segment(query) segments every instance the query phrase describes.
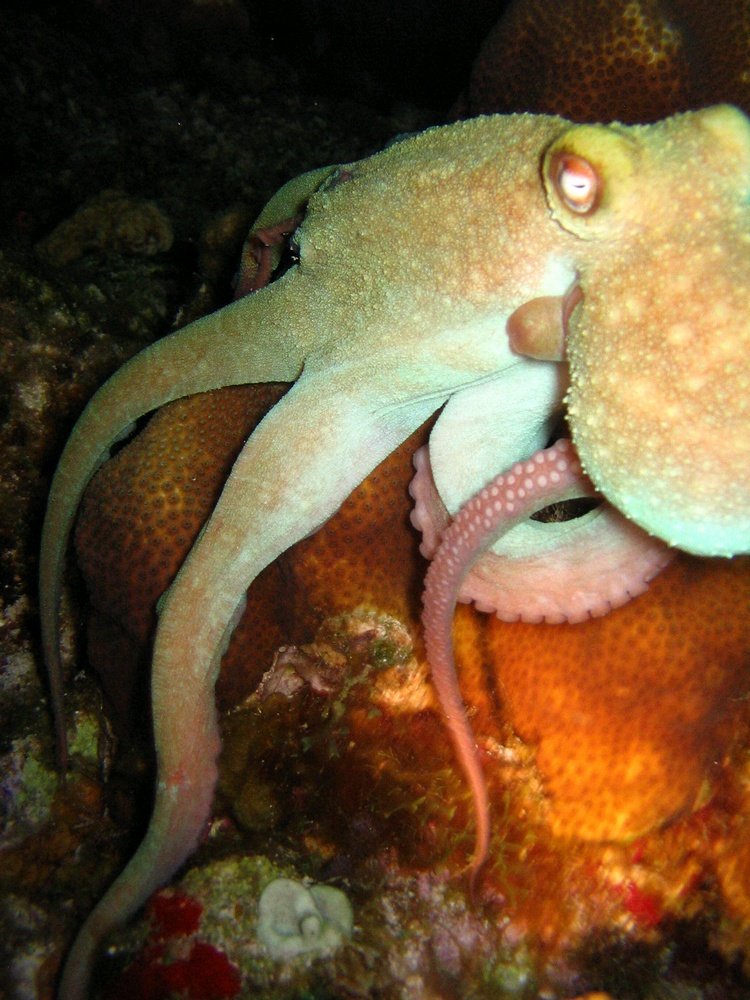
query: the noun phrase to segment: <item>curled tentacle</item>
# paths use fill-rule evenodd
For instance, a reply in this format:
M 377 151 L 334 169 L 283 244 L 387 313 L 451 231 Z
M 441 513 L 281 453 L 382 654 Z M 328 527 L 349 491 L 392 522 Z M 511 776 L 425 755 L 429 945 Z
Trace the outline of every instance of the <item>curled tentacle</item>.
M 460 764 L 470 784 L 476 819 L 475 849 L 469 868 L 473 878 L 486 859 L 489 845 L 489 808 L 485 782 L 474 738 L 459 691 L 452 648 L 452 623 L 455 606 L 472 565 L 500 535 L 505 535 L 543 507 L 581 495 L 593 495 L 593 488 L 584 475 L 571 442 L 564 439 L 497 477 L 465 504 L 443 534 L 426 577 L 423 618 L 427 653 L 433 680 Z
M 479 557 L 463 579 L 457 600 L 463 603 L 473 602 L 479 611 L 496 614 L 503 621 L 575 623 L 604 615 L 647 590 L 648 583 L 673 559 L 673 551 L 627 520 L 612 506 L 601 500 L 584 512 L 569 519 L 553 518 L 549 520 L 529 518 L 516 525 Z M 423 447 L 414 455 L 415 475 L 409 490 L 416 503 L 411 515 L 412 524 L 422 533 L 421 553 L 432 560 L 451 519 L 432 477 L 428 447 Z M 582 478 L 579 498 L 594 498 L 593 488 Z

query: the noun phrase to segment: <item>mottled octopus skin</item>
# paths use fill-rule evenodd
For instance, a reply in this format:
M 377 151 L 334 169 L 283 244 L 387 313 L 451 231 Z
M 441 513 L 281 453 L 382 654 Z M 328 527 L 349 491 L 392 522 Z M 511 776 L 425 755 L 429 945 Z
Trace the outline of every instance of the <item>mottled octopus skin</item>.
M 213 514 L 160 605 L 152 668 L 152 699 L 157 761 L 157 787 L 152 819 L 142 846 L 84 925 L 69 957 L 60 987 L 63 1000 L 84 996 L 95 952 L 105 933 L 128 918 L 194 849 L 209 816 L 219 748 L 213 692 L 221 655 L 239 616 L 247 586 L 277 555 L 322 524 L 370 471 L 448 400 L 436 427 L 448 428 L 459 413 L 462 394 L 510 373 L 536 395 L 542 363 L 512 355 L 504 328 L 509 317 L 529 299 L 564 295 L 577 279 L 584 294 L 568 335 L 584 331 L 592 265 L 601 259 L 596 279 L 604 284 L 625 265 L 649 284 L 658 251 L 647 231 L 628 229 L 626 213 L 658 196 L 667 207 L 676 162 L 690 156 L 697 168 L 690 189 L 691 204 L 703 184 L 726 197 L 727 257 L 742 222 L 736 173 L 750 149 L 746 120 L 736 111 L 719 107 L 639 130 L 600 130 L 602 156 L 594 159 L 606 193 L 588 219 L 566 213 L 540 179 L 539 164 L 571 129 L 563 119 L 527 116 L 486 118 L 421 133 L 359 163 L 310 178 L 308 213 L 295 235 L 300 261 L 277 282 L 170 336 L 130 361 L 95 397 L 72 433 L 52 485 L 42 544 L 40 573 L 43 638 L 59 725 L 62 715 L 57 619 L 65 546 L 84 487 L 112 444 L 140 415 L 181 396 L 244 382 L 294 381 L 294 386 L 259 424 L 235 464 Z M 654 232 L 665 243 L 684 222 L 677 201 Z M 747 310 L 736 316 L 731 298 L 721 328 L 745 329 Z M 546 385 L 550 405 L 536 404 L 543 425 L 559 402 L 556 386 Z M 716 285 L 708 268 L 695 291 L 710 302 Z M 663 323 L 676 323 L 682 305 L 670 297 L 673 315 L 658 313 Z M 443 459 L 462 446 L 443 433 Z M 750 286 L 739 264 L 729 279 Z M 573 432 L 587 417 L 580 405 L 573 419 Z M 721 245 L 725 236 L 718 221 L 711 235 Z M 630 184 L 633 158 L 638 161 L 638 185 Z M 276 221 L 295 213 L 281 210 L 273 209 Z M 498 439 L 495 427 L 486 427 L 485 438 Z M 516 416 L 510 413 L 506 422 L 515 434 Z
M 513 0 L 487 37 L 473 67 L 468 97 L 468 115 L 519 111 L 560 114 L 576 122 L 619 121 L 630 124 L 652 122 L 681 110 L 728 102 L 750 111 L 750 79 L 747 72 L 750 47 L 750 4 L 745 0 L 592 0 L 584 4 L 576 0 Z
M 730 108 L 718 108 L 702 120 L 706 131 L 691 148 L 675 142 L 667 125 L 660 166 L 672 179 L 672 196 L 645 195 L 646 167 L 627 136 L 595 126 L 577 126 L 555 143 L 548 152 L 549 161 L 581 156 L 599 172 L 600 161 L 608 171 L 617 162 L 616 177 L 602 183 L 599 206 L 578 216 L 576 225 L 569 223 L 567 207 L 550 197 L 551 211 L 583 239 L 598 243 L 605 230 L 617 233 L 618 268 L 612 270 L 604 245 L 591 270 L 597 277 L 585 291 L 586 307 L 574 310 L 568 325 L 566 343 L 571 385 L 565 400 L 573 438 L 587 476 L 625 516 L 671 545 L 702 555 L 729 555 L 750 551 L 750 260 L 747 223 L 750 218 L 750 145 L 746 119 Z M 707 180 L 699 199 L 695 197 L 696 170 Z M 639 266 L 649 266 L 653 278 L 645 284 Z M 726 315 L 736 316 L 736 324 L 725 326 Z

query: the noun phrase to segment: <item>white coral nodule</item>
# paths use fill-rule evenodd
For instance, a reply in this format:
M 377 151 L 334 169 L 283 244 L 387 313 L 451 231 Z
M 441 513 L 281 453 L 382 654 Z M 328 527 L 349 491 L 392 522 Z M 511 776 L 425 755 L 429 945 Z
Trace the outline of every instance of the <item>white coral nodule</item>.
M 341 890 L 328 886 L 306 886 L 292 879 L 278 878 L 266 887 L 259 900 L 258 925 L 258 936 L 274 961 L 287 961 L 306 953 L 330 954 L 340 946 L 345 938 L 351 937 L 353 929 L 353 912 L 350 902 Z

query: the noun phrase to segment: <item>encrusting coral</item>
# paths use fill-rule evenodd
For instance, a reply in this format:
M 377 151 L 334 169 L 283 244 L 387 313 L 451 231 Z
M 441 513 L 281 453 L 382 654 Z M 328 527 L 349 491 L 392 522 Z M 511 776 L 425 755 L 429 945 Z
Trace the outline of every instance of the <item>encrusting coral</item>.
M 724 0 L 718 5 L 712 0 L 638 0 L 597 0 L 582 5 L 574 0 L 514 0 L 487 37 L 474 65 L 464 111 L 468 114 L 521 111 L 561 114 L 575 121 L 620 121 L 630 124 L 653 121 L 675 112 L 725 101 L 749 110 L 750 94 L 746 69 L 749 34 L 745 0 Z
M 538 636 L 539 628 L 522 622 L 505 626 L 494 620 L 486 625 L 486 667 L 493 672 L 498 697 L 518 734 L 538 748 L 536 759 L 550 797 L 549 823 L 557 835 L 620 841 L 645 832 L 705 800 L 709 789 L 703 785 L 734 739 L 744 712 L 744 697 L 748 688 L 748 649 L 750 645 L 750 561 L 701 561 L 682 556 L 650 584 L 649 592 L 602 620 L 555 627 L 554 635 Z

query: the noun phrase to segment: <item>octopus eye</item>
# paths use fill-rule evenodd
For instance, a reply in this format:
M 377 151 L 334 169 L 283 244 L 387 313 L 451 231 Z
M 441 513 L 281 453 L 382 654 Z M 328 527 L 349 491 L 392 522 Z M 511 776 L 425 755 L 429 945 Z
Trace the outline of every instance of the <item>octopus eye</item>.
M 580 215 L 590 214 L 599 204 L 602 191 L 601 179 L 595 168 L 586 160 L 579 156 L 569 153 L 559 153 L 553 165 L 551 176 L 555 189 L 561 201 L 573 212 Z

